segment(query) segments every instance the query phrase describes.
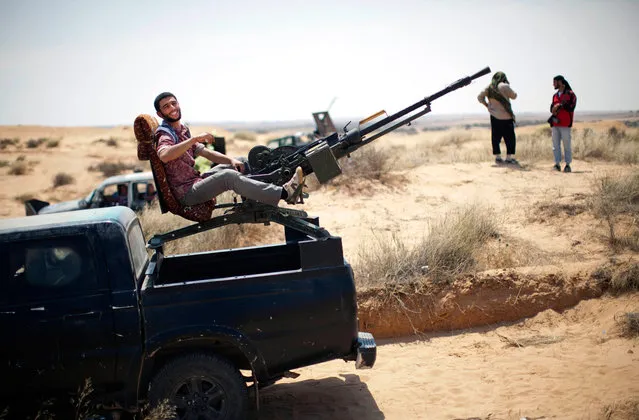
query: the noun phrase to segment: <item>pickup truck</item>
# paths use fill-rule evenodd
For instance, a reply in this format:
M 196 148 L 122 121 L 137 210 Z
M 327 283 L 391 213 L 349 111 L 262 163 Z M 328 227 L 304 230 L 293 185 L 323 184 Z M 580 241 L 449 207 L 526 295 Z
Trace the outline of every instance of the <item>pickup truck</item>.
M 0 257 L 3 270 L 0 280 L 0 334 L 2 338 L 0 372 L 0 395 L 9 402 L 25 396 L 74 392 L 89 377 L 101 402 L 126 410 L 135 410 L 145 402 L 157 403 L 167 398 L 176 408 L 179 419 L 244 419 L 259 403 L 259 389 L 293 373 L 293 369 L 335 359 L 354 360 L 357 368 L 373 367 L 377 349 L 372 334 L 359 332 L 353 271 L 343 257 L 341 238 L 332 236 L 320 240 L 292 234 L 285 243 L 181 255 L 165 255 L 162 247 L 147 247 L 138 217 L 129 207 L 114 207 L 0 220 Z
M 96 188 L 83 198 L 53 204 L 36 199 L 32 199 L 25 202 L 25 211 L 27 216 L 80 210 L 85 209 L 107 207 L 119 205 L 127 206 L 136 211 L 143 209 L 146 204 L 155 199 L 156 191 L 152 172 L 137 172 L 135 173 L 118 175 L 110 177 L 101 182 Z

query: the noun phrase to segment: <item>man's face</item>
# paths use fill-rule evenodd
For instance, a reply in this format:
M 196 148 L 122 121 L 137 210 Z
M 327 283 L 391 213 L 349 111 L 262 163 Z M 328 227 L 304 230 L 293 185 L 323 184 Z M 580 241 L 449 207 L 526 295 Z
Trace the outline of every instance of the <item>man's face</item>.
M 178 102 L 175 97 L 170 96 L 162 99 L 159 103 L 160 111 L 158 111 L 158 116 L 170 122 L 175 122 L 180 121 L 181 117 L 181 110 Z
M 560 89 L 562 87 L 562 83 L 558 80 L 553 80 L 553 85 L 555 89 Z

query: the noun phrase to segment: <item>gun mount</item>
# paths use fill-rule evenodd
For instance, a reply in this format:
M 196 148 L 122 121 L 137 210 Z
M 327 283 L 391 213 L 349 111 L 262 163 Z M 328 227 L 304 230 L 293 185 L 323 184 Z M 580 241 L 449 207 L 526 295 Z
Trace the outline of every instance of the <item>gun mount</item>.
M 385 111 L 381 111 L 360 121 L 356 128 L 348 130 L 348 123 L 344 128 L 344 134 L 333 133 L 298 148 L 284 146 L 272 150 L 264 146 L 256 146 L 250 151 L 251 178 L 281 186 L 291 178 L 297 166 L 301 167 L 306 175 L 315 173 L 319 183 L 325 183 L 342 173 L 338 163 L 339 159 L 350 154 L 358 149 L 391 132 L 409 123 L 431 111 L 431 102 L 445 95 L 469 84 L 476 79 L 489 73 L 491 68 L 487 67 L 474 74 L 460 79 L 432 95 L 392 115 L 387 115 Z

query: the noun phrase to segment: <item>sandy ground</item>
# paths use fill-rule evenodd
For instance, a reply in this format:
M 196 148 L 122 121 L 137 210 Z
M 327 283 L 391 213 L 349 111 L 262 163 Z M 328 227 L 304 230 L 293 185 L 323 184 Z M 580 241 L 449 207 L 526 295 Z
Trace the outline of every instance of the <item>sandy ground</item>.
M 623 311 L 633 310 L 639 303 L 639 294 L 617 298 L 605 298 L 583 301 L 574 308 L 561 313 L 549 310 L 515 324 L 479 329 L 431 334 L 415 339 L 383 340 L 378 350 L 378 362 L 372 370 L 355 370 L 352 364 L 336 361 L 296 371 L 302 375 L 296 379 L 287 379 L 263 391 L 263 419 L 520 419 L 570 419 L 639 418 L 639 341 L 619 337 L 614 319 Z M 634 402 L 635 412 L 627 412 Z
M 471 202 L 494 210 L 499 222 L 501 240 L 491 248 L 493 260 L 484 262 L 491 270 L 458 280 L 448 292 L 428 295 L 432 305 L 427 312 L 446 322 L 432 322 L 433 316 L 418 317 L 420 295 L 406 299 L 410 317 L 379 304 L 372 291 L 360 292 L 360 320 L 363 328 L 375 332 L 379 342 L 378 361 L 373 370 L 356 371 L 352 363 L 337 361 L 298 370 L 300 378 L 284 380 L 262 392 L 262 419 L 521 419 L 639 419 L 639 340 L 620 337 L 615 321 L 622 313 L 639 311 L 639 295 L 604 296 L 589 274 L 611 255 L 603 239 L 603 226 L 587 212 L 551 214 L 539 206 L 546 202 L 583 206 L 597 176 L 627 171 L 628 167 L 599 162 L 574 161 L 572 175 L 551 171 L 552 162 L 525 163 L 521 168 L 494 165 L 489 156 L 479 162 L 460 158 L 460 152 L 449 151 L 418 163 L 407 164 L 412 148 L 434 142 L 441 133 L 414 136 L 390 136 L 381 147 L 404 151 L 389 175 L 393 179 L 385 185 L 369 182 L 337 186 L 331 185 L 312 191 L 303 209 L 319 219 L 328 232 L 342 237 L 346 259 L 357 264 L 359 250 L 374 238 L 395 233 L 411 244 L 426 233 L 429 222 Z M 33 197 L 55 202 L 85 196 L 104 177 L 87 169 L 101 162 L 122 162 L 146 166 L 135 157 L 135 144 L 131 127 L 99 128 L 20 127 L 0 127 L 0 138 L 20 138 L 20 146 L 8 146 L 0 150 L 0 217 L 18 217 L 24 215 L 23 199 Z M 467 153 L 487 148 L 486 130 L 473 134 L 478 139 L 462 146 Z M 237 140 L 227 143 L 230 154 L 245 155 L 256 142 Z M 25 148 L 27 138 L 61 139 L 58 147 Z M 76 183 L 53 189 L 52 178 L 61 171 L 73 176 Z M 19 158 L 30 168 L 26 175 L 9 175 L 9 167 Z M 118 138 L 116 148 L 99 139 Z M 618 258 L 636 261 L 636 255 L 624 255 Z M 257 141 L 263 143 L 269 135 L 264 133 Z M 231 134 L 218 129 L 217 133 L 231 138 Z

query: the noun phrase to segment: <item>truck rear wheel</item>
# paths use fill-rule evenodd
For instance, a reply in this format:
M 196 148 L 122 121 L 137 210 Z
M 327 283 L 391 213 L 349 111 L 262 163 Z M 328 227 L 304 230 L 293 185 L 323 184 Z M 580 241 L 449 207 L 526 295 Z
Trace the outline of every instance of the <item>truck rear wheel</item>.
M 163 367 L 150 383 L 149 394 L 149 399 L 152 405 L 156 405 L 166 399 L 172 405 L 176 407 L 177 419 L 218 420 L 228 420 L 243 419 L 247 417 L 248 409 L 248 394 L 246 385 L 239 371 L 228 361 L 217 356 L 202 354 L 192 354 L 174 360 Z

